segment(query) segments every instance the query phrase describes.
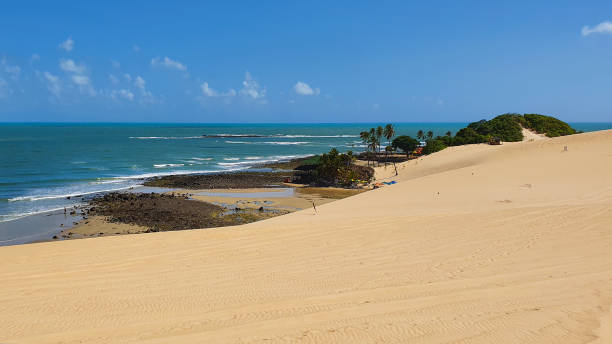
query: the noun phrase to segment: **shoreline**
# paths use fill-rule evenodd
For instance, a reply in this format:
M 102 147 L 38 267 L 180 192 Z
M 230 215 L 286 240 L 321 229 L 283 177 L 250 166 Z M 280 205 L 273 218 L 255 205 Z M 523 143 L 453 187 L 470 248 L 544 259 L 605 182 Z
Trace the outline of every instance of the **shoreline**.
M 293 168 L 314 155 L 260 165 L 241 171 L 224 171 L 217 173 L 195 174 L 179 174 L 143 179 L 143 184 L 125 189 L 118 193 L 142 195 L 150 193 L 161 194 L 187 194 L 194 195 L 189 199 L 224 207 L 228 212 L 235 208 L 244 209 L 241 220 L 230 221 L 230 225 L 244 224 L 290 213 L 310 207 L 314 204 L 320 205 L 365 191 L 363 190 L 346 190 L 331 188 L 318 188 L 295 184 L 285 183 L 293 174 Z M 79 203 L 68 209 L 68 213 L 64 215 L 63 210 L 52 210 L 22 217 L 0 223 L 4 227 L 15 233 L 21 233 L 27 229 L 38 228 L 34 233 L 5 240 L 0 246 L 20 245 L 37 242 L 56 241 L 93 237 L 142 233 L 150 232 L 152 229 L 132 223 L 109 222 L 106 217 L 88 213 L 93 200 L 117 191 L 95 192 L 89 195 L 79 194 L 71 195 L 71 198 L 80 199 Z M 279 189 L 292 189 L 291 195 L 281 198 L 268 194 Z M 196 195 L 203 192 L 229 193 L 225 195 Z M 243 194 L 238 197 L 231 197 L 230 193 L 235 193 L 242 190 Z M 159 207 L 154 213 L 169 211 L 163 207 Z M 247 195 L 259 193 L 268 191 L 267 195 Z M 69 213 L 74 210 L 74 214 Z

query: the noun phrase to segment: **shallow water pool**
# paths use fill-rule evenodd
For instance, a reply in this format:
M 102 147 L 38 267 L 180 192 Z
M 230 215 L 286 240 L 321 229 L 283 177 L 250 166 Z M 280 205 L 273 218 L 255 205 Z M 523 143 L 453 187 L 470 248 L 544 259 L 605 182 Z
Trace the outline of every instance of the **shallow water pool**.
M 243 198 L 275 198 L 294 197 L 294 188 L 283 188 L 281 189 L 275 189 L 279 191 L 241 192 L 202 192 L 193 194 L 199 196 L 220 197 Z

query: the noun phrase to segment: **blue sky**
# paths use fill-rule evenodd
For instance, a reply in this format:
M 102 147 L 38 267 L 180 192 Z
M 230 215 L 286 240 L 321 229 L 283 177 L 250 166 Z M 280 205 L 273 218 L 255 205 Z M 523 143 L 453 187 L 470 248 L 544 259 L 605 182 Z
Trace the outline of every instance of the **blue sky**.
M 246 122 L 472 121 L 507 112 L 550 114 L 568 121 L 612 121 L 612 2 L 517 1 L 509 2 L 432 1 L 419 3 L 406 1 L 236 2 L 114 2 L 33 2 L 21 1 L 3 5 L 0 22 L 0 121 Z

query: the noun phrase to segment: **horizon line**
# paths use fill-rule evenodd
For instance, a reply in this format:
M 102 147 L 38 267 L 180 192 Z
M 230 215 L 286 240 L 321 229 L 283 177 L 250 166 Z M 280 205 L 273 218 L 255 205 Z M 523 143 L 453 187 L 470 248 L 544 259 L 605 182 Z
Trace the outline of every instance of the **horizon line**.
M 249 125 L 271 125 L 280 124 L 287 125 L 292 124 L 296 125 L 319 124 L 333 125 L 342 124 L 379 124 L 383 123 L 396 124 L 417 124 L 422 123 L 449 124 L 453 123 L 456 124 L 473 123 L 470 121 L 391 121 L 347 122 L 143 122 L 99 121 L 84 122 L 66 121 L 4 121 L 0 121 L 0 125 L 13 124 L 11 125 L 20 124 L 182 124 L 191 125 L 195 124 L 206 125 L 238 125 L 242 124 Z M 567 121 L 566 123 L 612 124 L 612 121 Z

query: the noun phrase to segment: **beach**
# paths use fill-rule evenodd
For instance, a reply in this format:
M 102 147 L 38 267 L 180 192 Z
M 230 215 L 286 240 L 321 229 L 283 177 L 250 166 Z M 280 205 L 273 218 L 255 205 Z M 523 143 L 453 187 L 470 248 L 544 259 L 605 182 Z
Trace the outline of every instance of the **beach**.
M 612 130 L 492 146 L 484 144 L 450 147 L 437 153 L 397 165 L 398 176 L 391 165 L 377 169 L 377 179 L 397 183 L 311 208 L 240 226 L 103 237 L 0 247 L 1 294 L 0 342 L 13 343 L 131 343 L 252 342 L 369 343 L 379 342 L 442 343 L 453 342 L 486 343 L 606 343 L 611 341 L 612 269 L 612 162 Z
M 192 188 L 186 189 L 177 189 L 157 194 L 135 193 L 110 193 L 93 200 L 89 205 L 83 208 L 87 213 L 86 217 L 74 223 L 74 226 L 64 229 L 46 241 L 53 240 L 79 239 L 92 237 L 196 229 L 237 225 L 258 221 L 318 206 L 367 191 L 367 189 L 347 189 L 328 187 L 310 187 L 302 185 L 283 184 L 284 187 L 268 188 L 253 188 L 238 189 L 234 188 L 196 189 Z M 244 175 L 250 173 L 242 173 L 235 179 L 231 177 L 237 175 L 203 175 L 208 180 L 223 180 L 226 186 L 235 182 L 239 185 L 245 185 Z M 190 176 L 197 180 L 203 176 Z M 107 208 L 101 212 L 100 206 Z

